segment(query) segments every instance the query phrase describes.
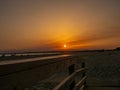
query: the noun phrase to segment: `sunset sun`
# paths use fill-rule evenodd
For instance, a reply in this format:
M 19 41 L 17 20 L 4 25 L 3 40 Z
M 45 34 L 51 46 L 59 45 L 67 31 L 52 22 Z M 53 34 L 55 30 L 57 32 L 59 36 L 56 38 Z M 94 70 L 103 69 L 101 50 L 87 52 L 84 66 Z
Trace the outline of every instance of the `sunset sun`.
M 65 43 L 63 47 L 66 48 L 67 46 Z

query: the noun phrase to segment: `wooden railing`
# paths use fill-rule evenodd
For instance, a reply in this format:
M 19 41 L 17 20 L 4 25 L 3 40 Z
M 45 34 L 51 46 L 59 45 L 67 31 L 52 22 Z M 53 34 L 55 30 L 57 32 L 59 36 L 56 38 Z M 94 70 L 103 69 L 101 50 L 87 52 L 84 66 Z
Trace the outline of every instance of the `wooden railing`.
M 69 66 L 69 76 L 65 78 L 61 83 L 60 81 L 60 85 L 59 83 L 53 90 L 80 90 L 81 87 L 81 90 L 84 90 L 85 89 L 85 85 L 87 76 L 85 74 L 86 70 L 85 65 L 85 63 L 82 63 L 81 67 L 82 66 L 80 69 L 76 70 L 75 69 L 75 65 L 73 65 Z M 81 74 L 82 74 L 82 78 L 80 80 L 76 80 L 76 76 L 77 77 Z
M 85 63 L 83 63 L 81 58 L 79 56 L 67 55 L 56 55 L 54 56 L 45 57 L 35 58 L 28 59 L 14 60 L 10 60 L 0 61 L 0 90 L 24 90 L 29 87 L 30 87 L 40 81 L 50 77 L 51 76 L 57 72 L 61 72 L 61 70 L 66 70 L 68 71 L 68 75 L 64 80 L 60 81 L 58 85 L 53 88 L 53 90 L 79 90 L 81 87 L 81 90 L 84 90 L 86 79 L 85 70 L 86 72 Z M 81 62 L 81 66 L 80 64 Z M 80 77 L 81 75 L 81 79 Z

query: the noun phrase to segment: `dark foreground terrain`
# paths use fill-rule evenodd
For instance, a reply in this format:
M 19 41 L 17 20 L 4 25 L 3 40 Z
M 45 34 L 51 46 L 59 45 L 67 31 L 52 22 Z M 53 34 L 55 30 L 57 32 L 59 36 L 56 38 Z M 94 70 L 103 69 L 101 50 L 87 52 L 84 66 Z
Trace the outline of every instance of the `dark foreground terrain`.
M 83 52 L 66 52 L 60 54 L 68 54 L 77 55 L 80 57 L 76 59 L 78 59 L 83 62 L 85 62 L 85 67 L 87 67 L 88 68 L 87 73 L 86 72 L 87 78 L 86 85 L 91 86 L 88 90 L 120 90 L 120 88 L 118 88 L 119 85 L 120 87 L 120 51 L 85 51 Z M 65 78 L 69 75 L 63 71 L 64 72 L 58 72 L 48 78 L 47 78 L 44 80 L 40 81 L 33 86 L 27 88 L 24 90 L 51 90 Z M 58 55 L 61 53 L 57 54 L 53 53 L 55 54 L 51 54 L 31 55 L 13 56 L 1 57 L 0 59 L 2 62 L 7 60 L 19 60 L 39 57 L 43 57 L 50 56 Z M 99 85 L 96 87 L 94 86 Z M 111 87 L 106 87 L 109 86 Z M 84 59 L 81 59 L 82 58 Z M 100 85 L 102 86 L 99 86 Z M 116 86 L 117 85 L 117 88 Z M 115 87 L 112 87 L 113 86 Z
M 84 52 L 80 53 L 80 56 L 84 58 L 85 59 L 86 67 L 88 67 L 88 71 L 87 74 L 89 78 L 99 79 L 103 79 L 106 80 L 104 79 L 108 80 L 108 79 L 112 80 L 110 79 L 114 80 L 114 79 L 118 80 L 119 79 L 120 81 L 120 51 L 105 51 L 103 52 Z
M 112 85 L 116 86 L 116 85 L 118 86 L 120 83 L 120 51 L 105 51 L 101 52 L 97 51 L 92 52 L 89 51 L 85 52 L 76 52 L 71 54 L 76 54 L 83 58 L 84 59 L 83 61 L 85 62 L 86 66 L 88 69 L 87 73 L 86 73 L 88 77 L 87 80 L 87 84 L 95 86 L 98 85 L 97 87 L 91 87 L 86 90 L 108 90 L 106 89 L 111 90 L 120 90 L 120 88 L 116 87 L 107 87 L 105 87 L 110 85 L 112 86 Z M 50 88 L 52 88 L 59 83 L 54 83 L 55 81 L 58 82 L 56 81 L 61 81 L 65 78 L 66 74 L 62 74 L 58 72 L 56 75 L 54 75 L 51 77 L 42 81 L 41 81 L 36 85 L 31 88 L 27 89 L 30 90 L 53 90 Z M 57 76 L 60 76 L 60 74 L 62 78 L 58 78 Z M 100 84 L 103 87 L 99 87 Z

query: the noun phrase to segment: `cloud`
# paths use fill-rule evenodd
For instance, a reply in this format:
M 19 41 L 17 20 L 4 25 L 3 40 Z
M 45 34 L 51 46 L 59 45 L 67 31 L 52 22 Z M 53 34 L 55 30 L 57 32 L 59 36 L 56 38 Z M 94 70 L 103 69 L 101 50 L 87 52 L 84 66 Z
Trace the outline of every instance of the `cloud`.
M 118 39 L 120 40 L 120 34 L 119 36 L 120 32 L 120 27 L 118 26 L 114 27 L 107 27 L 100 30 L 95 30 L 97 31 L 90 33 L 92 34 L 86 35 L 85 36 L 81 38 L 82 37 L 78 37 L 77 40 L 70 41 L 69 44 L 74 45 L 79 44 L 83 45 L 81 44 L 86 44 L 94 42 L 100 41 L 104 40 L 102 41 L 106 40 L 106 41 L 111 39 L 112 41 L 113 38 Z M 113 42 L 114 44 L 114 41 Z

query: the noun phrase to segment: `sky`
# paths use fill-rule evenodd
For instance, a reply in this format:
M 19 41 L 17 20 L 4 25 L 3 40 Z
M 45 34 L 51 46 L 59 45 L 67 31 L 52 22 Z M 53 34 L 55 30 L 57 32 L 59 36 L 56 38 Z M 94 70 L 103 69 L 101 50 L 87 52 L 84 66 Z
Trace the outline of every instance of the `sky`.
M 97 49 L 108 49 L 115 48 L 120 46 L 120 0 L 0 0 L 0 51 L 11 50 L 36 50 L 40 51 L 59 50 L 78 50 Z M 62 47 L 66 44 L 67 47 Z

